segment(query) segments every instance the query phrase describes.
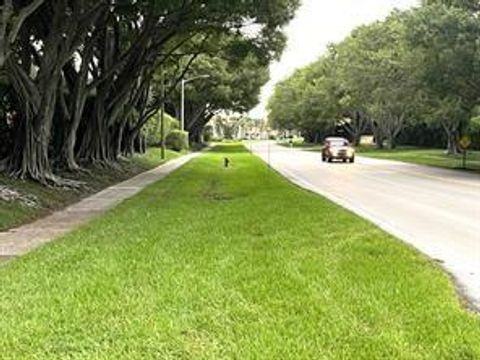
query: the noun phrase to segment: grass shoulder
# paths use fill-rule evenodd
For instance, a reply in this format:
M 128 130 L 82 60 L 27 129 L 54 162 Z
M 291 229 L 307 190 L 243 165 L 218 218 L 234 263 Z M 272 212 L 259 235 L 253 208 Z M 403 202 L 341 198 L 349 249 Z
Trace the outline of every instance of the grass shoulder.
M 449 155 L 442 149 L 423 148 L 407 146 L 400 146 L 395 149 L 378 149 L 372 146 L 359 146 L 355 148 L 358 155 L 379 159 L 400 161 L 410 163 L 444 168 L 456 170 L 463 170 L 476 172 L 480 172 L 480 151 L 468 151 L 467 154 L 466 168 L 463 168 L 463 154 Z M 283 141 L 278 143 L 285 147 L 301 149 L 307 151 L 321 151 L 323 145 L 317 144 L 299 142 L 291 143 Z
M 401 147 L 392 150 L 388 149 L 376 149 L 372 147 L 366 147 L 364 146 L 357 149 L 359 155 L 380 159 L 394 160 L 417 164 L 426 165 L 450 169 L 475 171 L 480 173 L 480 151 L 468 151 L 467 156 L 466 169 L 463 169 L 463 154 L 453 155 L 449 155 L 442 149 L 434 149 L 410 147 Z
M 69 358 L 254 359 L 480 359 L 480 318 L 464 309 L 448 276 L 429 260 L 368 222 L 316 195 L 293 186 L 240 146 L 222 144 L 103 216 L 60 240 L 0 268 L 1 348 L 5 358 Z M 223 168 L 223 157 L 231 158 L 231 167 Z

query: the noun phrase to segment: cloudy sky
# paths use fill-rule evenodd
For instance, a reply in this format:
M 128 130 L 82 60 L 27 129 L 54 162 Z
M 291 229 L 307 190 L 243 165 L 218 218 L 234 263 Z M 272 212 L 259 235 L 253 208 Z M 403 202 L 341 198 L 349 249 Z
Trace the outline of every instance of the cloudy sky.
M 324 51 L 329 43 L 339 41 L 346 37 L 356 26 L 385 18 L 393 8 L 406 9 L 416 5 L 419 0 L 303 0 L 303 4 L 296 17 L 290 24 L 286 30 L 289 39 L 287 48 L 280 62 L 271 65 L 271 80 L 262 91 L 262 103 L 250 113 L 252 117 L 261 118 L 266 115 L 265 107 L 273 90 L 274 84 L 288 76 L 296 69 L 315 61 Z

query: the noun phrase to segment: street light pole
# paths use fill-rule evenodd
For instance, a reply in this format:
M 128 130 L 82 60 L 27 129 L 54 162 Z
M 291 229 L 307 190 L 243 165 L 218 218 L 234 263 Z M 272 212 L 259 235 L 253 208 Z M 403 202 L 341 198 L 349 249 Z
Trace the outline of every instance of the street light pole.
M 210 78 L 210 75 L 201 75 L 196 77 L 186 80 L 188 79 L 182 79 L 181 84 L 181 130 L 185 132 L 185 85 L 190 82 L 194 81 L 198 79 L 205 79 Z
M 162 96 L 161 117 L 161 159 L 165 161 L 166 155 L 166 146 L 165 115 L 164 117 L 165 111 L 165 74 L 162 70 L 162 92 L 161 96 Z

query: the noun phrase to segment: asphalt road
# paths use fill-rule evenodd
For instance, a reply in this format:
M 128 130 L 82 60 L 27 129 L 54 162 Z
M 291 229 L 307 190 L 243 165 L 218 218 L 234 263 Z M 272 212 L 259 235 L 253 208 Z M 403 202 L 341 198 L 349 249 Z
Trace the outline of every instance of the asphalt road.
M 261 142 L 248 145 L 251 150 L 267 162 L 275 169 L 298 185 L 318 193 L 366 218 L 400 239 L 410 244 L 437 261 L 455 277 L 458 286 L 476 308 L 480 310 L 480 176 L 475 174 L 447 170 L 392 161 L 380 160 L 358 157 L 355 164 L 330 163 L 322 163 L 320 153 L 286 148 L 270 142 Z

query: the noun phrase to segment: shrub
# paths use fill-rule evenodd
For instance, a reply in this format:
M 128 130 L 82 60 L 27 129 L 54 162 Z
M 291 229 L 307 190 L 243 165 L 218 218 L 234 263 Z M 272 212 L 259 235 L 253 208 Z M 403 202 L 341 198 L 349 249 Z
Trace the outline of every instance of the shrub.
M 179 130 L 173 130 L 167 135 L 166 142 L 166 146 L 170 149 L 177 151 L 187 150 L 189 147 L 189 136 L 188 132 L 183 131 Z
M 476 150 L 480 150 L 480 117 L 476 117 L 472 119 L 468 127 L 466 133 L 470 136 L 472 141 L 471 148 L 472 149 Z
M 148 146 L 160 146 L 162 141 L 161 136 L 161 117 L 160 112 L 149 119 L 143 130 L 145 135 Z M 179 121 L 176 119 L 165 113 L 165 131 L 166 137 L 172 131 L 179 128 Z

